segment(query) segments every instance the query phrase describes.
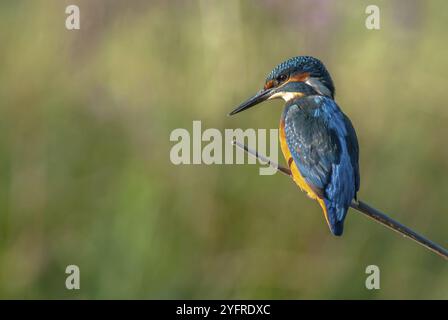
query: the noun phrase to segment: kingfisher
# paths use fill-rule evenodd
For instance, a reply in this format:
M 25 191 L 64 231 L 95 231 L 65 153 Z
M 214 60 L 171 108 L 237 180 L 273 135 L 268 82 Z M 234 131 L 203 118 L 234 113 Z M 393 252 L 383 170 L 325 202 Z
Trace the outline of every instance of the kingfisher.
M 359 163 L 359 146 L 355 130 L 350 120 L 342 111 L 335 101 L 335 88 L 331 77 L 325 66 L 319 59 L 309 56 L 297 56 L 289 59 L 279 64 L 268 74 L 263 89 L 237 107 L 228 115 L 233 115 L 250 108 L 267 100 L 282 99 L 286 102 L 280 121 L 279 138 L 282 152 L 291 171 L 294 182 L 311 198 L 318 202 L 323 211 L 325 219 L 332 234 L 339 237 L 343 234 L 344 221 L 352 200 L 356 200 L 360 184 Z

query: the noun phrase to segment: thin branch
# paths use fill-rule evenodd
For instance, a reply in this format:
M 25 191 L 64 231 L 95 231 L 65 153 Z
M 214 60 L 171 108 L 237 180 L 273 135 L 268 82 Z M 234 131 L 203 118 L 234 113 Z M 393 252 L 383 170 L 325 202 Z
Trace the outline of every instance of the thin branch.
M 420 245 L 442 257 L 448 260 L 448 251 L 439 245 L 420 235 L 411 229 L 405 226 L 376 209 L 361 201 L 357 201 L 353 200 L 350 206 L 357 211 L 367 216 L 375 221 L 400 234 L 416 242 Z M 233 139 L 232 144 L 260 160 L 268 164 L 282 173 L 292 178 L 292 174 L 290 169 L 283 167 L 267 158 L 263 155 L 254 150 L 250 149 L 245 145 Z

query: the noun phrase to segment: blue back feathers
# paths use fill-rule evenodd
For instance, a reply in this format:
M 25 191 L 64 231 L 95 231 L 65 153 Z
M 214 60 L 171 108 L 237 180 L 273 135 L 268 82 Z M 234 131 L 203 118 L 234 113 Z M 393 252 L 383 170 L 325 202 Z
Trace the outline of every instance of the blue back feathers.
M 283 114 L 283 118 L 285 125 L 286 142 L 293 158 L 302 176 L 320 198 L 324 200 L 326 206 L 330 230 L 336 235 L 341 235 L 343 231 L 343 224 L 349 205 L 359 189 L 358 144 L 355 132 L 350 121 L 342 112 L 333 99 L 319 95 L 312 95 L 295 100 L 288 103 Z

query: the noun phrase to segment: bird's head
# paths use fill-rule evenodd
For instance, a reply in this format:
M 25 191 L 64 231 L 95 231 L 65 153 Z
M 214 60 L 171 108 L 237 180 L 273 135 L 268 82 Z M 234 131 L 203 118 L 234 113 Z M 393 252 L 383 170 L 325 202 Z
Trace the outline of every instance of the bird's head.
M 311 56 L 298 56 L 285 61 L 274 68 L 267 77 L 263 89 L 236 108 L 229 115 L 238 113 L 267 100 L 278 98 L 288 101 L 292 99 L 310 95 L 320 95 L 334 98 L 334 85 L 329 73 L 321 61 Z

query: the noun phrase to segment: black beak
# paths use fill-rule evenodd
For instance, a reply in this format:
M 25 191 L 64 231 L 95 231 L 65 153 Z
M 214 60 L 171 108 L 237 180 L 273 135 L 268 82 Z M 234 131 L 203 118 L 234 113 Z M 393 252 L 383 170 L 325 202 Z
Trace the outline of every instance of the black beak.
M 229 115 L 230 116 L 245 110 L 267 100 L 272 94 L 273 93 L 273 89 L 263 89 L 256 94 L 252 97 L 243 103 L 227 115 Z

